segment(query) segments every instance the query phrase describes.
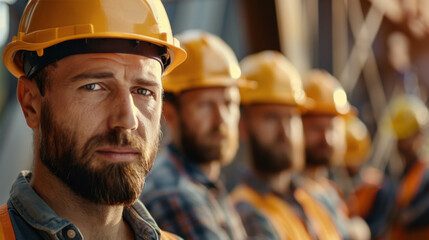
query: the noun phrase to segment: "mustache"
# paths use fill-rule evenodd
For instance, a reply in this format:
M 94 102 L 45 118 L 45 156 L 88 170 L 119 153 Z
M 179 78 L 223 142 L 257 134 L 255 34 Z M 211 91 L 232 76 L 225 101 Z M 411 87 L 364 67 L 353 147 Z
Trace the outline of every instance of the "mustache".
M 97 148 L 105 146 L 129 147 L 135 149 L 137 149 L 140 154 L 143 155 L 144 145 L 144 141 L 141 137 L 130 132 L 119 129 L 113 129 L 106 133 L 102 134 L 96 135 L 90 138 L 85 145 L 83 152 L 92 155 Z M 84 158 L 88 156 L 82 156 Z
M 221 125 L 221 126 L 214 127 L 209 131 L 209 135 L 219 135 L 226 138 L 227 137 L 229 136 L 229 132 L 227 128 Z

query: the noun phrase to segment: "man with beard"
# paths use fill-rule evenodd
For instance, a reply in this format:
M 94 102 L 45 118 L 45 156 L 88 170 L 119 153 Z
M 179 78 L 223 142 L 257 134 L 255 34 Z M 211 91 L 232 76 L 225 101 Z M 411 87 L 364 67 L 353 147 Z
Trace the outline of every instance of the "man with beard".
M 306 109 L 302 117 L 304 131 L 305 147 L 305 167 L 298 181 L 298 185 L 304 189 L 327 208 L 330 212 L 331 216 L 344 239 L 368 239 L 369 235 L 369 231 L 367 226 L 361 218 L 350 220 L 347 214 L 348 210 L 339 190 L 340 188 L 328 178 L 328 171 L 330 166 L 334 164 L 340 165 L 344 158 L 346 147 L 345 143 L 346 141 L 344 116 L 351 114 L 355 114 L 354 110 L 348 101 L 345 91 L 334 77 L 324 70 L 313 70 L 309 72 L 304 80 L 304 87 L 307 98 Z
M 254 89 L 245 89 L 241 91 L 242 114 L 240 122 L 240 133 L 247 145 L 250 155 L 250 164 L 251 172 L 243 178 L 243 183 L 238 185 L 232 192 L 232 197 L 243 221 L 248 235 L 254 239 L 341 239 L 327 211 L 308 194 L 301 189 L 295 187 L 291 180 L 293 172 L 302 169 L 304 161 L 303 156 L 303 133 L 301 117 L 301 111 L 306 99 L 299 73 L 296 69 L 281 53 L 273 51 L 264 51 L 247 57 L 242 60 L 241 65 L 243 76 L 250 81 L 255 81 L 259 86 Z
M 5 49 L 3 57 L 6 68 L 18 78 L 17 95 L 28 126 L 34 131 L 34 170 L 21 172 L 12 187 L 7 205 L 2 205 L 0 213 L 0 239 L 171 239 L 173 235 L 161 231 L 138 198 L 157 151 L 159 137 L 162 100 L 162 90 L 161 75 L 170 71 L 183 61 L 186 54 L 173 37 L 166 13 L 160 0 L 128 0 L 124 2 L 105 0 L 76 1 L 72 0 L 54 1 L 41 0 L 29 2 L 22 17 L 17 36 Z
M 163 114 L 171 135 L 171 143 L 167 146 L 166 150 L 157 160 L 153 170 L 149 176 L 141 198 L 159 225 L 163 228 L 177 234 L 187 240 L 198 239 L 222 240 L 233 239 L 245 239 L 245 232 L 239 217 L 236 213 L 223 185 L 219 180 L 221 166 L 231 163 L 238 147 L 239 94 L 238 85 L 243 81 L 240 77 L 241 73 L 238 62 L 231 48 L 218 37 L 208 33 L 192 30 L 177 36 L 188 55 L 187 61 L 172 73 L 163 79 L 165 100 L 163 107 Z

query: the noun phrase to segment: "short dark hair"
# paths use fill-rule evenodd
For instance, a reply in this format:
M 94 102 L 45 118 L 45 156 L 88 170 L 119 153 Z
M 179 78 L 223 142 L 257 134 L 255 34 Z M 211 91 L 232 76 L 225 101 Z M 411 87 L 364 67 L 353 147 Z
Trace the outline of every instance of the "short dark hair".
M 173 93 L 173 92 L 164 91 L 163 95 L 163 99 L 166 103 L 167 102 L 171 103 L 174 107 L 179 108 L 180 104 L 179 105 L 179 100 L 178 95 Z
M 42 69 L 33 75 L 33 77 L 29 80 L 35 81 L 42 96 L 44 96 L 47 89 L 49 89 L 50 84 L 49 77 L 50 77 L 49 74 L 52 70 L 53 69 L 57 67 L 57 63 L 55 62 L 53 62 Z

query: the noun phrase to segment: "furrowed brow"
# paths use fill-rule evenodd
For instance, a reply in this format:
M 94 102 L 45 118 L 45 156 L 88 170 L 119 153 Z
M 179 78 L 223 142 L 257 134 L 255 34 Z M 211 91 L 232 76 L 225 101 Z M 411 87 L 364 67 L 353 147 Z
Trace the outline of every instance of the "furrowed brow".
M 161 87 L 161 84 L 159 82 L 151 80 L 149 80 L 141 78 L 138 78 L 134 80 L 136 84 L 144 86 L 159 87 Z
M 97 73 L 83 73 L 76 76 L 75 76 L 70 80 L 74 81 L 72 82 L 86 79 L 98 79 L 113 78 L 114 76 L 114 74 L 110 72 L 99 72 Z

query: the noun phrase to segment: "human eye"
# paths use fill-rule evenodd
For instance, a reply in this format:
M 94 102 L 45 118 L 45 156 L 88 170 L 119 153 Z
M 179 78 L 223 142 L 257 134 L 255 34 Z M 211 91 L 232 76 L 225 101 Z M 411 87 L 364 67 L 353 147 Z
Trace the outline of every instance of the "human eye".
M 81 87 L 83 88 L 83 89 L 91 91 L 94 91 L 102 89 L 100 85 L 97 83 L 90 83 L 92 84 L 87 84 Z
M 152 92 L 150 90 L 143 88 L 137 88 L 135 91 L 136 94 L 147 96 L 152 95 Z

